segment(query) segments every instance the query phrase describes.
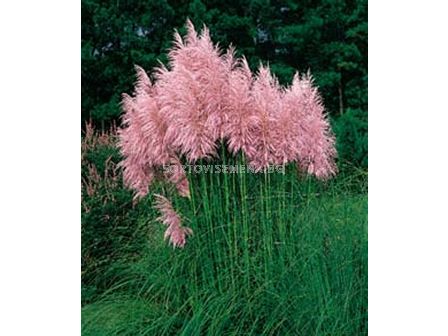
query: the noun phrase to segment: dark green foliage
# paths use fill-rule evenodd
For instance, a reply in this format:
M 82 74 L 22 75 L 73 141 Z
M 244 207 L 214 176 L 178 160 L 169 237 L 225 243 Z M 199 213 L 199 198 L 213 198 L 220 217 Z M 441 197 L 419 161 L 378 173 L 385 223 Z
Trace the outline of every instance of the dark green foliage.
M 302 72 L 311 71 L 323 95 L 325 106 L 333 118 L 337 119 L 349 109 L 354 109 L 367 116 L 367 0 L 274 1 L 256 0 L 212 1 L 170 1 L 166 0 L 148 1 L 127 0 L 118 1 L 82 0 L 82 120 L 92 119 L 95 124 L 104 128 L 113 120 L 117 120 L 120 114 L 120 95 L 124 92 L 132 92 L 135 63 L 150 71 L 159 61 L 166 62 L 166 50 L 171 44 L 173 31 L 176 27 L 182 32 L 185 21 L 188 16 L 199 29 L 204 22 L 210 29 L 212 39 L 225 48 L 231 43 L 237 47 L 238 53 L 246 56 L 253 70 L 262 62 L 268 62 L 282 84 L 290 83 L 295 70 Z M 359 158 L 343 155 L 350 162 L 359 162 Z M 353 152 L 359 152 L 359 148 L 353 148 Z M 361 133 L 363 129 L 355 131 Z
M 337 149 L 339 157 L 342 162 L 367 169 L 368 161 L 368 141 L 367 136 L 368 128 L 367 117 L 363 110 L 357 109 L 348 109 L 343 115 L 338 118 L 334 124 L 333 128 L 336 135 L 337 143 Z
M 108 122 L 117 119 L 120 114 L 119 103 L 121 92 L 131 92 L 134 80 L 134 64 L 138 64 L 145 68 L 151 68 L 156 65 L 157 61 L 169 46 L 172 34 L 172 28 L 175 24 L 174 19 L 175 13 L 172 7 L 165 1 L 110 1 L 82 0 L 82 119 L 92 119 L 95 123 Z

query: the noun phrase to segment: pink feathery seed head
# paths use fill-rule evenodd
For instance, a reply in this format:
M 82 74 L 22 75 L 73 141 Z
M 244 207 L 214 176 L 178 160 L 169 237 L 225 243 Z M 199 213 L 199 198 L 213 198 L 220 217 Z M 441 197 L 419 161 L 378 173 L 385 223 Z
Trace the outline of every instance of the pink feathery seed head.
M 280 164 L 284 163 L 283 157 L 280 156 L 277 148 L 280 142 L 283 141 L 283 132 L 278 126 L 278 121 L 282 105 L 282 90 L 276 78 L 272 75 L 268 66 L 260 65 L 258 72 L 251 89 L 252 106 L 254 113 L 252 128 L 253 129 L 252 140 L 248 147 L 252 149 L 251 153 L 245 153 L 249 160 L 249 164 L 257 171 L 265 169 L 272 164 Z
M 182 66 L 190 64 L 196 55 L 199 44 L 201 39 L 191 21 L 188 18 L 186 22 L 187 33 L 183 39 L 177 30 L 174 31 L 174 38 L 173 45 L 168 52 L 170 70 L 175 70 L 178 66 Z
M 298 165 L 300 169 L 321 179 L 326 179 L 334 175 L 337 171 L 335 160 L 337 153 L 335 147 L 335 139 L 329 122 L 325 112 L 321 97 L 317 89 L 314 85 L 311 75 L 309 73 L 301 78 L 297 73 L 294 77 L 293 83 L 287 94 L 287 99 L 297 102 L 298 108 L 294 117 L 298 120 L 297 124 L 300 128 L 298 147 Z
M 189 199 L 191 198 L 189 183 L 189 182 L 186 176 L 185 175 L 182 179 L 177 181 L 176 186 L 178 192 L 180 196 L 185 197 Z
M 212 44 L 207 28 L 198 36 L 191 22 L 187 22 L 187 35 L 183 43 L 177 42 L 170 52 L 170 70 L 161 67 L 157 73 L 157 99 L 161 107 L 160 111 L 167 125 L 165 140 L 176 151 L 183 155 L 191 162 L 216 155 L 217 142 L 221 135 L 221 128 L 223 121 L 223 102 L 225 98 L 221 93 L 226 85 L 228 75 L 225 64 L 218 49 Z
M 253 99 L 251 91 L 253 83 L 253 78 L 252 73 L 245 58 L 234 59 L 234 49 L 229 49 L 225 57 L 229 73 L 228 78 L 228 84 L 225 88 L 224 94 L 226 98 L 224 104 L 224 120 L 221 137 L 227 140 L 227 144 L 230 151 L 235 154 L 241 150 L 249 157 L 255 156 L 255 149 L 252 147 L 257 115 L 253 107 Z
M 194 44 L 198 39 L 198 35 L 193 24 L 189 18 L 187 18 L 185 26 L 186 26 L 187 30 L 186 40 L 188 44 Z
M 301 86 L 299 74 L 296 72 L 293 78 L 292 85 L 286 88 L 282 93 L 282 107 L 279 112 L 278 125 L 279 129 L 281 129 L 284 135 L 282 141 L 280 141 L 278 148 L 279 155 L 283 157 L 284 163 L 289 162 L 298 162 L 300 154 L 305 145 L 303 137 L 303 133 L 302 129 L 304 125 L 303 123 L 304 115 L 303 101 L 301 94 L 297 94 L 297 89 Z
M 235 47 L 231 44 L 230 44 L 226 51 L 222 56 L 222 58 L 226 67 L 228 72 L 232 71 L 237 65 L 238 60 L 236 57 L 235 51 Z
M 124 94 L 122 102 L 123 113 L 123 126 L 119 131 L 119 141 L 118 145 L 122 155 L 123 159 L 120 165 L 123 169 L 123 176 L 125 185 L 136 191 L 136 197 L 141 197 L 147 194 L 149 186 L 154 178 L 154 167 L 168 162 L 170 155 L 170 151 L 167 145 L 163 142 L 166 127 L 163 119 L 160 114 L 160 110 L 155 95 L 155 87 L 153 87 L 145 71 L 141 67 L 136 67 L 137 73 L 137 79 L 134 97 Z
M 118 133 L 119 137 L 118 146 L 123 156 L 123 160 L 120 164 L 123 168 L 123 177 L 125 185 L 135 190 L 136 192 L 136 197 L 140 197 L 147 193 L 147 184 L 151 183 L 153 176 L 152 172 L 148 168 L 146 162 L 140 159 L 139 154 L 142 153 L 138 151 L 141 137 L 139 124 L 136 121 L 138 112 L 137 111 L 133 99 L 127 95 L 123 95 L 122 105 L 125 112 L 123 119 L 123 123 L 126 127 L 119 129 Z
M 153 86 L 151 81 L 145 70 L 141 67 L 137 65 L 135 65 L 136 74 L 137 80 L 135 84 L 135 95 L 144 94 L 146 94 L 151 95 Z
M 172 157 L 169 166 L 164 168 L 164 174 L 166 179 L 173 184 L 174 184 L 180 196 L 190 198 L 190 193 L 189 182 L 184 169 L 181 163 L 177 157 Z
M 181 226 L 181 219 L 174 209 L 170 201 L 165 197 L 159 194 L 155 194 L 155 208 L 160 212 L 161 216 L 157 219 L 165 225 L 167 226 L 167 230 L 165 231 L 164 238 L 167 239 L 169 238 L 169 242 L 175 247 L 184 247 L 186 241 L 186 237 L 193 234 L 193 232 L 190 228 Z

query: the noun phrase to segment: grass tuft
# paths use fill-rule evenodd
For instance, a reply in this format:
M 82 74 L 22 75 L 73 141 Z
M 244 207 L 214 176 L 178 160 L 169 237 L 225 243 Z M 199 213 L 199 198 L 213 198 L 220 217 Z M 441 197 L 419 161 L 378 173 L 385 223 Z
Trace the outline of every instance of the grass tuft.
M 137 204 L 132 204 L 132 195 L 117 182 L 112 184 L 102 180 L 110 178 L 100 170 L 91 195 L 83 193 L 83 286 L 82 331 L 84 335 L 367 335 L 367 216 L 366 173 L 358 170 L 343 171 L 338 177 L 326 183 L 318 183 L 313 179 L 298 177 L 293 167 L 288 167 L 286 174 L 191 174 L 192 200 L 173 197 L 175 206 L 193 232 L 184 249 L 174 249 L 163 241 L 163 226 L 154 219 L 158 216 L 152 208 L 153 197 L 149 196 Z M 87 154 L 84 158 L 99 158 L 113 162 L 115 151 L 105 159 L 100 155 Z

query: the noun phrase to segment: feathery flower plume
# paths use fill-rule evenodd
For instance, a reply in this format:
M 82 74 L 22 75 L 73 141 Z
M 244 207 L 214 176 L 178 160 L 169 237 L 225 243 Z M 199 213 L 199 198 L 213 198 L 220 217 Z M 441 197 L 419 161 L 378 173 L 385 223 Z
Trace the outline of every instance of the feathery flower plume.
M 174 184 L 180 196 L 190 198 L 190 191 L 188 179 L 185 171 L 181 163 L 178 158 L 172 156 L 169 166 L 164 168 L 164 175 L 167 180 L 173 184 Z
M 227 140 L 227 144 L 230 151 L 234 154 L 241 150 L 249 157 L 254 157 L 257 150 L 253 147 L 257 116 L 256 112 L 253 107 L 253 98 L 251 92 L 253 81 L 253 77 L 247 62 L 245 58 L 235 59 L 233 48 L 229 48 L 225 56 L 225 63 L 229 72 L 227 91 L 225 92 L 226 98 L 224 105 L 224 122 L 222 128 L 222 138 Z
M 277 146 L 281 138 L 282 131 L 278 127 L 278 117 L 282 107 L 282 100 L 281 102 L 282 92 L 278 81 L 271 73 L 269 67 L 260 65 L 257 75 L 253 83 L 251 92 L 252 100 L 252 108 L 255 114 L 252 124 L 253 135 L 249 144 L 250 152 L 246 153 L 249 160 L 249 164 L 257 171 L 263 170 L 271 164 L 284 163 L 282 159 L 278 156 Z
M 136 191 L 136 197 L 144 197 L 148 192 L 148 188 L 154 178 L 155 167 L 163 164 L 169 161 L 171 154 L 169 149 L 163 140 L 166 127 L 164 122 L 160 115 L 160 110 L 157 101 L 154 96 L 155 90 L 144 70 L 140 67 L 136 67 L 137 73 L 137 79 L 134 97 L 125 94 L 123 95 L 122 106 L 124 111 L 123 120 L 124 127 L 119 130 L 119 147 L 124 158 L 120 165 L 124 168 L 123 176 L 125 184 Z
M 147 194 L 149 186 L 153 180 L 154 176 L 153 168 L 149 165 L 145 158 L 148 151 L 148 144 L 145 140 L 141 127 L 140 114 L 135 105 L 133 98 L 127 95 L 123 95 L 122 105 L 125 112 L 123 119 L 123 124 L 127 126 L 118 130 L 119 138 L 119 147 L 123 156 L 123 160 L 119 163 L 123 168 L 123 176 L 124 182 L 127 186 L 136 191 L 136 198 L 142 197 Z
M 326 179 L 335 174 L 337 170 L 335 163 L 336 152 L 335 145 L 335 139 L 329 122 L 324 111 L 321 97 L 316 87 L 313 86 L 313 80 L 310 74 L 300 77 L 297 72 L 294 77 L 292 85 L 287 92 L 285 96 L 285 100 L 292 111 L 295 105 L 295 113 L 291 113 L 291 117 L 300 133 L 294 135 L 293 138 L 298 139 L 297 146 L 294 150 L 297 154 L 298 168 L 310 174 L 312 174 L 321 179 Z
M 191 22 L 187 20 L 187 36 L 183 40 L 176 31 L 174 47 L 169 52 L 170 63 L 169 61 L 170 71 L 161 66 L 157 71 L 158 100 L 161 106 L 161 113 L 165 120 L 167 125 L 165 141 L 171 144 L 174 150 L 185 156 L 191 163 L 199 159 L 213 156 L 216 152 L 217 142 L 221 134 L 223 96 L 221 95 L 221 91 L 227 82 L 225 68 L 218 48 L 212 44 L 208 30 L 205 26 L 199 36 L 195 30 Z
M 155 195 L 156 198 L 154 207 L 161 213 L 161 216 L 157 219 L 165 225 L 167 226 L 167 230 L 165 231 L 164 238 L 167 239 L 169 238 L 169 242 L 175 247 L 184 247 L 186 241 L 186 237 L 193 234 L 193 232 L 190 228 L 181 226 L 181 220 L 179 215 L 175 211 L 170 201 L 165 197 L 156 193 Z

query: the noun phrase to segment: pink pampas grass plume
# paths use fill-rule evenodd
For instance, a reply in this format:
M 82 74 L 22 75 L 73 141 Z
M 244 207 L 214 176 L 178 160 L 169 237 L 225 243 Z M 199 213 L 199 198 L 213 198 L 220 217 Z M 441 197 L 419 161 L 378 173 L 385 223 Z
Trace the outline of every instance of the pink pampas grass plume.
M 154 96 L 155 92 L 154 88 L 144 70 L 140 67 L 136 67 L 137 73 L 137 80 L 134 97 L 124 94 L 122 102 L 122 107 L 124 111 L 123 118 L 123 126 L 119 131 L 119 141 L 118 145 L 123 156 L 123 160 L 120 164 L 123 168 L 123 174 L 124 182 L 127 186 L 136 191 L 136 197 L 143 197 L 148 193 L 148 189 L 154 178 L 154 171 L 156 166 L 169 162 L 171 152 L 164 142 L 164 138 L 166 126 L 160 114 L 160 110 L 157 101 Z
M 154 171 L 152 167 L 145 159 L 148 148 L 148 143 L 144 140 L 144 136 L 141 127 L 140 113 L 137 108 L 132 97 L 127 95 L 123 95 L 122 105 L 125 112 L 123 119 L 123 124 L 127 126 L 118 130 L 119 140 L 118 145 L 123 156 L 123 160 L 120 162 L 120 166 L 123 167 L 123 178 L 125 185 L 136 191 L 135 198 L 144 197 L 148 192 L 148 187 L 154 179 Z
M 190 198 L 190 193 L 189 182 L 184 169 L 181 163 L 178 158 L 172 157 L 169 165 L 164 167 L 164 174 L 165 178 L 175 186 L 180 196 Z
M 251 122 L 252 135 L 247 147 L 250 149 L 245 153 L 249 160 L 249 164 L 257 171 L 263 170 L 272 164 L 283 163 L 283 159 L 279 157 L 277 147 L 279 142 L 282 141 L 282 131 L 278 127 L 278 117 L 282 107 L 282 90 L 277 80 L 271 73 L 269 67 L 260 66 L 257 75 L 253 83 L 251 91 L 251 107 L 254 112 Z
M 253 157 L 257 154 L 254 145 L 254 135 L 256 130 L 257 114 L 253 107 L 253 99 L 251 91 L 254 80 L 251 71 L 245 58 L 237 59 L 234 58 L 234 48 L 230 48 L 225 56 L 225 60 L 229 75 L 228 80 L 228 85 L 226 88 L 226 99 L 224 103 L 224 122 L 222 128 L 222 138 L 227 140 L 227 145 L 231 153 L 236 154 L 241 150 L 249 157 Z
M 216 152 L 217 142 L 220 138 L 223 113 L 222 109 L 224 97 L 221 93 L 227 82 L 227 73 L 218 48 L 212 44 L 208 30 L 205 26 L 199 36 L 190 21 L 187 21 L 187 35 L 183 40 L 176 31 L 175 36 L 175 43 L 169 54 L 170 60 L 169 64 L 170 70 L 160 66 L 157 73 L 158 100 L 161 106 L 161 112 L 166 122 L 167 127 L 165 139 L 172 147 L 191 162 L 195 162 L 199 159 L 214 156 Z
M 161 195 L 155 194 L 155 208 L 160 211 L 161 216 L 156 220 L 158 220 L 168 227 L 166 231 L 165 230 L 164 238 L 167 239 L 169 238 L 169 242 L 175 247 L 183 248 L 185 245 L 187 236 L 192 235 L 193 232 L 190 228 L 181 226 L 181 220 L 179 215 L 175 211 L 170 201 L 165 197 Z
M 321 97 L 318 92 L 317 88 L 313 86 L 313 81 L 310 74 L 301 77 L 296 73 L 294 77 L 292 85 L 287 91 L 285 95 L 285 105 L 289 107 L 289 112 L 295 126 L 294 134 L 290 134 L 293 146 L 290 150 L 291 154 L 298 163 L 299 168 L 309 174 L 315 175 L 318 179 L 326 179 L 335 174 L 337 170 L 335 163 L 335 158 L 337 154 L 335 147 L 335 139 L 325 112 Z

